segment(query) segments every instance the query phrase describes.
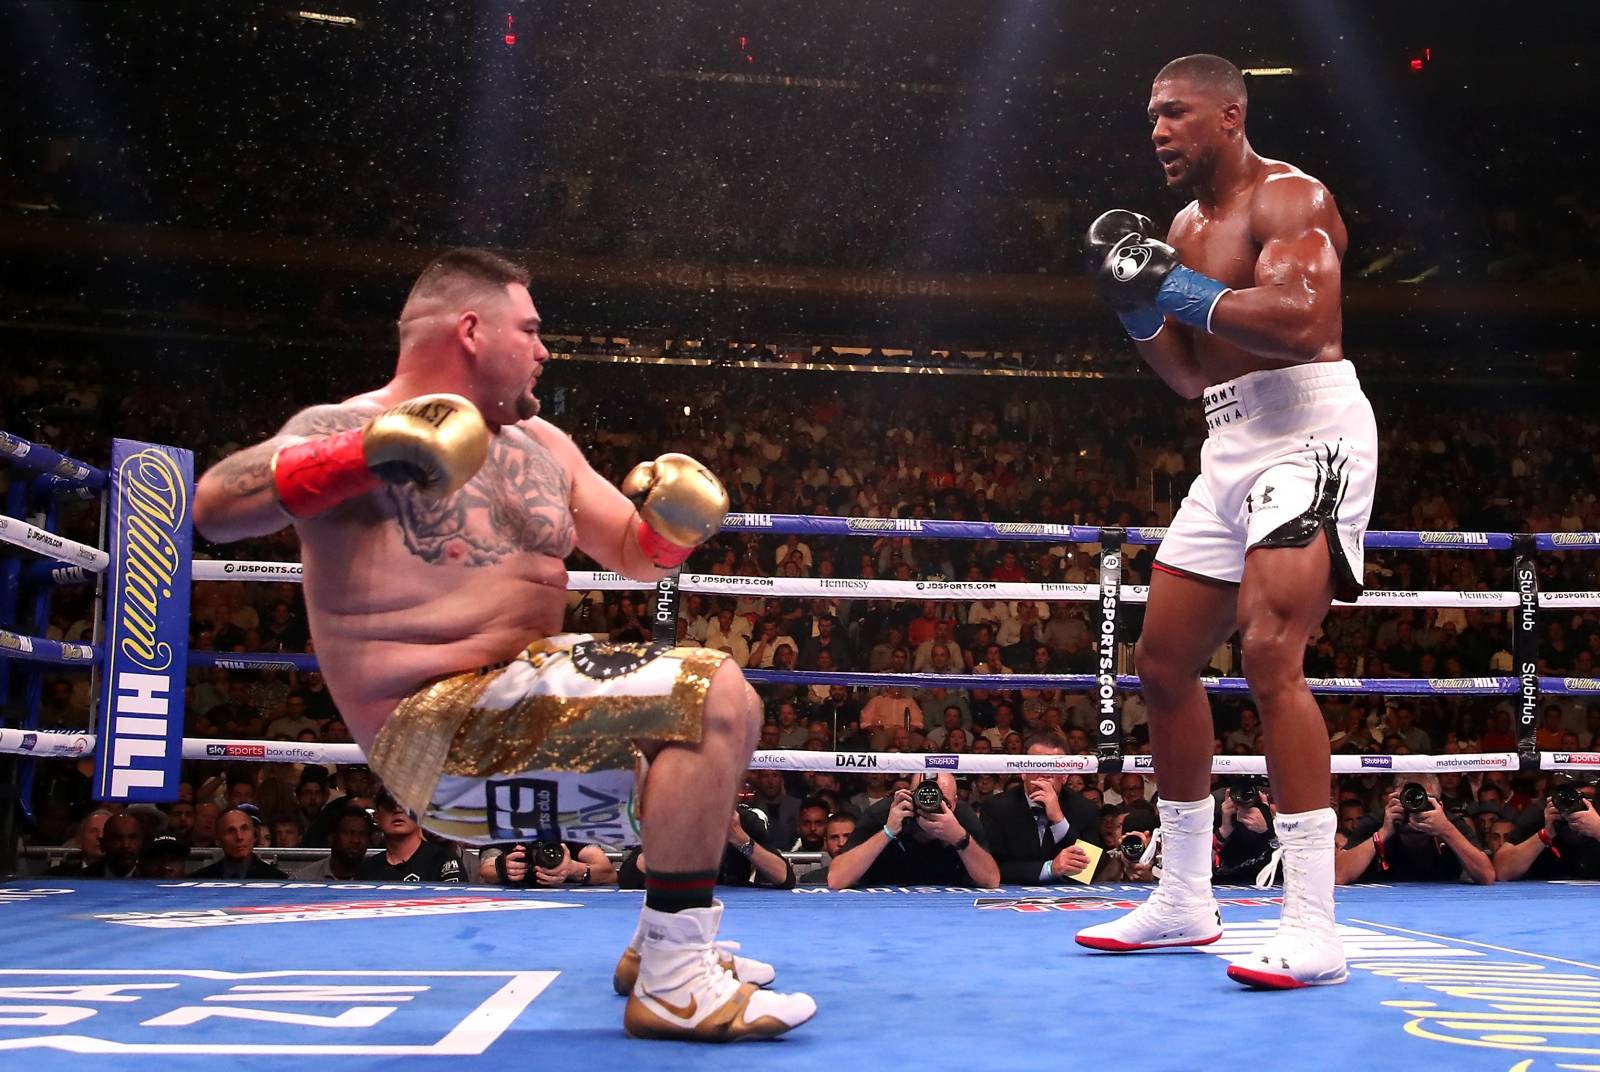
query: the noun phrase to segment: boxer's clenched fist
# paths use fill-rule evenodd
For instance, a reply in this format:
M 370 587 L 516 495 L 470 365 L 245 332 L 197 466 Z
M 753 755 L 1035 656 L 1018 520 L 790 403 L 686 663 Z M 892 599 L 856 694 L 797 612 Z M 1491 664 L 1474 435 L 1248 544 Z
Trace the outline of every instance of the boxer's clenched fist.
M 681 565 L 695 548 L 719 530 L 729 507 L 729 497 L 722 483 L 698 461 L 684 454 L 669 453 L 635 466 L 621 482 L 621 490 L 637 504 L 641 520 L 638 535 L 640 548 L 655 565 L 665 568 Z
M 313 516 L 386 483 L 412 484 L 429 497 L 439 498 L 458 490 L 480 469 L 488 454 L 489 430 L 475 406 L 466 399 L 449 393 L 419 396 L 378 414 L 360 428 L 284 446 L 273 456 L 273 481 L 280 503 L 293 517 Z
M 1085 248 L 1089 258 L 1089 270 L 1097 276 L 1102 294 L 1122 321 L 1130 336 L 1137 341 L 1147 341 L 1159 333 L 1164 323 L 1164 317 L 1154 304 L 1153 295 L 1131 290 L 1115 279 L 1113 270 L 1115 252 L 1126 242 L 1136 242 L 1155 239 L 1153 221 L 1141 214 L 1125 209 L 1112 209 L 1097 217 L 1090 226 L 1085 238 Z M 1113 281 L 1108 286 L 1107 275 L 1113 276 Z
M 1153 222 L 1142 214 L 1127 209 L 1112 209 L 1102 214 L 1091 223 L 1085 238 L 1085 247 L 1088 254 L 1090 271 L 1098 271 L 1106 256 L 1123 238 L 1131 234 L 1137 234 L 1145 238 L 1156 238 Z

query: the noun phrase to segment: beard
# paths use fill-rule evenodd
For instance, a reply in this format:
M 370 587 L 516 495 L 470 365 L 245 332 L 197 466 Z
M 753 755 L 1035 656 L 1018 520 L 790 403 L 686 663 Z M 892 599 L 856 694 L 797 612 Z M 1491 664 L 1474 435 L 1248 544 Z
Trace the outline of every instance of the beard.
M 1199 192 L 1209 187 L 1216 170 L 1217 154 L 1216 150 L 1205 150 L 1196 153 L 1189 162 L 1182 175 L 1169 184 L 1170 188 L 1177 192 L 1198 196 Z
M 541 404 L 530 386 L 516 399 L 516 410 L 519 420 L 527 420 L 537 416 L 541 408 Z

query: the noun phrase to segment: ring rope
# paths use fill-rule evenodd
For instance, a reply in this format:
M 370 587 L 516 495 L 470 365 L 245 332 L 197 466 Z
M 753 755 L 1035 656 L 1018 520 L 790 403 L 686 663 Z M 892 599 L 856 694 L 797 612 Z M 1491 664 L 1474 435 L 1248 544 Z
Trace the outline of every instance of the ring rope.
M 887 598 L 941 601 L 965 601 L 982 598 L 1055 602 L 1097 602 L 1102 596 L 1098 585 L 1083 583 L 900 581 L 879 579 L 847 580 L 828 578 L 776 578 L 681 574 L 677 585 L 681 591 L 693 593 L 811 598 Z M 1336 607 L 1458 607 L 1513 608 L 1519 604 L 1516 591 L 1378 590 L 1366 592 L 1354 602 L 1334 601 Z M 192 565 L 194 580 L 282 583 L 301 583 L 304 574 L 300 563 L 195 559 Z M 570 571 L 566 588 L 571 591 L 645 591 L 655 586 L 610 571 Z M 1539 599 L 1542 606 L 1583 607 L 1600 606 L 1600 591 L 1586 592 L 1540 592 Z M 1147 603 L 1148 585 L 1123 585 L 1120 590 L 1123 602 Z
M 109 482 L 109 472 L 45 446 L 0 430 L 0 457 L 21 470 L 42 474 L 50 478 L 46 483 L 51 490 L 70 491 L 81 488 L 93 491 L 102 491 Z
M 1148 774 L 1155 770 L 1150 756 L 1136 755 L 1110 760 L 1092 755 L 1037 755 L 759 750 L 752 755 L 750 768 L 792 771 L 846 771 L 850 773 L 925 773 L 930 770 L 960 774 L 1090 774 L 1121 771 Z M 198 738 L 183 738 L 183 756 L 186 760 L 353 765 L 367 762 L 358 745 Z M 1519 769 L 1519 755 L 1510 752 L 1433 755 L 1336 754 L 1332 758 L 1332 772 L 1338 774 L 1441 773 Z M 59 758 L 76 758 L 93 753 L 96 738 L 91 734 L 56 731 L 0 729 L 0 753 Z M 1600 753 L 1542 752 L 1540 770 L 1600 770 Z M 1212 774 L 1265 774 L 1267 764 L 1264 756 L 1213 755 Z

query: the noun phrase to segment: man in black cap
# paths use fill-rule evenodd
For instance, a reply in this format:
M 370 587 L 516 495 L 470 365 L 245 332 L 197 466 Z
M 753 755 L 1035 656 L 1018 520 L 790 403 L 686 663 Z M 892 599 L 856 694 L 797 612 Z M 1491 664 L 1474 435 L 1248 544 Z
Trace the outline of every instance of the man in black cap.
M 189 846 L 178 838 L 168 835 L 162 835 L 154 838 L 146 845 L 140 857 L 137 872 L 138 877 L 152 879 L 182 878 L 186 873 Z
M 414 815 L 385 789 L 377 794 L 375 818 L 385 843 L 385 854 L 363 860 L 360 876 L 364 881 L 401 882 L 458 883 L 463 882 L 463 871 L 460 859 L 452 847 L 445 843 L 425 839 Z

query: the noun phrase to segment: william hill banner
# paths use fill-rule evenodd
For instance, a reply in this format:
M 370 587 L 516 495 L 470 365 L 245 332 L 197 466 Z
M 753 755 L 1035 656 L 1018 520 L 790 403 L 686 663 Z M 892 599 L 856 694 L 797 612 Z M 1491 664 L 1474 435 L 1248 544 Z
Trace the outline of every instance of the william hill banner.
M 109 498 L 109 548 L 111 562 L 105 585 L 105 663 L 99 691 L 96 790 L 97 799 L 138 802 L 169 802 L 176 799 L 182 748 L 192 549 L 193 456 L 188 450 L 118 439 L 113 444 Z

